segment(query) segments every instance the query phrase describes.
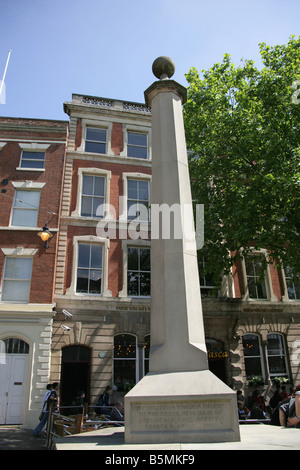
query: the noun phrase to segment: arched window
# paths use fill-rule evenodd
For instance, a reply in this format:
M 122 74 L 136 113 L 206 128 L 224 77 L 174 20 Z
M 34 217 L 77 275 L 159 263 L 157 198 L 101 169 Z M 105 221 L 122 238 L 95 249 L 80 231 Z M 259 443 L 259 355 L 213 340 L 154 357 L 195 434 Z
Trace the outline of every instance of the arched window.
M 267 356 L 269 368 L 270 377 L 283 376 L 287 377 L 288 375 L 287 371 L 286 356 L 285 350 L 284 339 L 282 335 L 277 333 L 268 334 L 267 352 Z
M 129 386 L 133 386 L 137 380 L 137 340 L 135 336 L 130 334 L 119 334 L 114 337 L 114 383 L 117 383 L 125 385 L 125 389 Z
M 206 343 L 208 360 L 209 370 L 215 374 L 219 379 L 226 383 L 227 379 L 226 368 L 226 362 L 228 359 L 228 351 L 225 351 L 224 346 L 222 342 L 212 338 L 206 338 Z
M 5 353 L 8 354 L 28 354 L 29 352 L 29 345 L 24 341 L 18 338 L 8 338 L 3 341 L 3 342 L 5 346 Z
M 259 337 L 254 334 L 247 334 L 243 336 L 243 347 L 245 366 L 247 379 L 253 376 L 258 376 L 263 377 L 262 356 L 261 346 Z

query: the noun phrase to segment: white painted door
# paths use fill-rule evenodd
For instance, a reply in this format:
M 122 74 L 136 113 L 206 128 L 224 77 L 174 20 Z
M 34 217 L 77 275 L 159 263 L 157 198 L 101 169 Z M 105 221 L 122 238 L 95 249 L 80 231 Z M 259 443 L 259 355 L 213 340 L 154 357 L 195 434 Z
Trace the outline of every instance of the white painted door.
M 28 354 L 6 354 L 4 360 L 0 361 L 0 424 L 22 424 L 23 420 L 24 401 L 28 362 Z

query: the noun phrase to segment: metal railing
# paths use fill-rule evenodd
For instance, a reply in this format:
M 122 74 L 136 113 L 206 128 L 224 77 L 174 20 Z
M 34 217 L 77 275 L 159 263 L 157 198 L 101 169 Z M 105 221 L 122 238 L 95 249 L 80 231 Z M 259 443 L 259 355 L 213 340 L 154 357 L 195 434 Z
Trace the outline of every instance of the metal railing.
M 110 413 L 112 409 L 117 409 L 113 406 L 104 406 L 100 407 L 97 405 L 93 405 L 87 406 L 87 404 L 84 406 L 62 406 L 58 412 L 50 405 L 46 431 L 46 442 L 45 447 L 49 450 L 54 449 L 55 445 L 55 439 L 59 437 L 100 429 L 105 427 L 120 426 L 124 426 L 124 420 L 110 420 Z M 101 413 L 101 407 L 107 412 L 109 411 L 109 413 Z M 95 410 L 100 408 L 100 413 L 98 416 Z M 66 410 L 66 414 L 62 414 L 62 410 Z M 73 414 L 67 414 L 70 410 Z M 76 414 L 76 408 L 78 411 Z

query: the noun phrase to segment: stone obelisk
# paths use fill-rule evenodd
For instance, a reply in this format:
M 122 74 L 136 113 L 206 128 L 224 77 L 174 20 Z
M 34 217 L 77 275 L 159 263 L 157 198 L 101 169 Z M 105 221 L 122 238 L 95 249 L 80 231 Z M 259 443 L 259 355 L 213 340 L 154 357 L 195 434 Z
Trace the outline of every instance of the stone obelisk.
M 146 104 L 152 108 L 152 170 L 151 209 L 152 217 L 156 209 L 163 207 L 178 209 L 173 223 L 177 225 L 167 238 L 163 236 L 163 230 L 159 230 L 160 236 L 151 239 L 151 340 L 149 372 L 125 397 L 125 443 L 209 442 L 240 441 L 236 400 L 236 395 L 232 390 L 209 371 L 206 351 L 196 247 L 195 237 L 191 240 L 191 233 L 187 234 L 184 226 L 193 227 L 193 221 L 186 218 L 193 217 L 192 211 L 187 210 L 192 204 L 182 107 L 186 99 L 186 89 L 175 81 L 170 79 L 175 70 L 174 62 L 168 57 L 159 57 L 153 64 L 153 73 L 159 80 L 154 82 L 145 92 Z

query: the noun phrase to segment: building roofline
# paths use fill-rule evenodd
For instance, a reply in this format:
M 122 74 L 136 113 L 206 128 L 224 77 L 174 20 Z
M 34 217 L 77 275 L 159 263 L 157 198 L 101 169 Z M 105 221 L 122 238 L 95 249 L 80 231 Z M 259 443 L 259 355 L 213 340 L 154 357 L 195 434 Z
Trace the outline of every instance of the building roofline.
M 145 115 L 151 115 L 151 109 L 147 107 L 145 103 L 136 102 L 125 100 L 115 99 L 117 98 L 98 97 L 90 95 L 86 95 L 74 93 L 72 95 L 72 102 L 68 101 L 63 103 L 63 109 L 66 114 L 70 115 L 71 107 L 75 108 L 76 107 L 84 107 L 92 108 L 96 110 L 105 109 L 107 110 L 129 112 L 133 113 L 137 113 Z

